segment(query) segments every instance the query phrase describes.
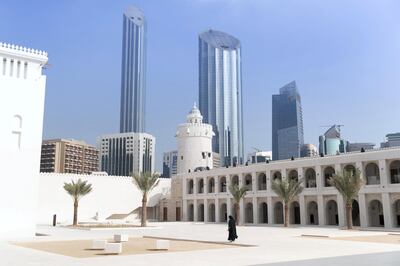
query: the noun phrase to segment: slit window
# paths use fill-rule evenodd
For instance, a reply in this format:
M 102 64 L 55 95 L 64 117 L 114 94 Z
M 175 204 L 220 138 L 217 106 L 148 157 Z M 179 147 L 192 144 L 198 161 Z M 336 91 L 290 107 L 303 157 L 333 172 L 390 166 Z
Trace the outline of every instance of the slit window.
M 11 60 L 10 63 L 10 76 L 13 76 L 14 64 L 14 60 Z
M 27 77 L 27 72 L 28 64 L 26 61 L 24 64 L 24 79 L 28 78 Z
M 6 68 L 7 60 L 5 57 L 3 60 L 3 73 L 1 74 L 6 75 Z
M 17 78 L 21 77 L 20 76 L 20 73 L 21 63 L 19 60 L 17 63 Z

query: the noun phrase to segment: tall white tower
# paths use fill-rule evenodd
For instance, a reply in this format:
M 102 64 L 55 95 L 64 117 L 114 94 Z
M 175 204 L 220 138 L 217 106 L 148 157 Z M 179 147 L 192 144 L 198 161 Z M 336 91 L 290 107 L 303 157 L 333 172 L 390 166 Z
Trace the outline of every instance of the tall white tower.
M 3 189 L 0 195 L 0 208 L 3 219 L 0 219 L 0 238 L 17 237 L 33 237 L 35 233 L 38 191 L 38 179 L 40 168 L 40 162 L 45 91 L 46 76 L 42 74 L 42 69 L 48 60 L 47 53 L 15 45 L 0 43 L 0 132 L 1 146 L 0 161 L 4 188 L 15 188 L 13 189 Z
M 178 148 L 178 153 L 177 174 L 192 172 L 201 167 L 211 169 L 213 168 L 212 138 L 215 135 L 210 124 L 206 124 L 202 122 L 203 118 L 195 103 L 192 109 L 187 116 L 187 122 L 179 125 L 176 133 Z

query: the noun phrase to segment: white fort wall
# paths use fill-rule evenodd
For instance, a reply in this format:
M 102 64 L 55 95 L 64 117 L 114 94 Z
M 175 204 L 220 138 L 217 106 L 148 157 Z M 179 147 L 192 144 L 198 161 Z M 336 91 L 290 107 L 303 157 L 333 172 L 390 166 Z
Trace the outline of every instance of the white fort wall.
M 35 217 L 37 193 L 37 177 L 39 172 L 40 162 L 45 91 L 46 76 L 42 74 L 42 68 L 47 61 L 47 53 L 9 44 L 0 43 L 0 137 L 2 141 L 0 154 L 2 190 L 0 194 L 0 208 L 1 212 L 0 227 L 0 238 L 21 237 L 30 237 L 35 235 Z
M 65 182 L 71 182 L 71 179 L 76 180 L 80 178 L 87 181 L 92 184 L 92 192 L 82 198 L 79 203 L 78 218 L 78 222 L 93 222 L 93 217 L 98 213 L 100 222 L 112 214 L 126 214 L 131 212 L 141 206 L 141 201 L 142 197 L 141 193 L 132 182 L 132 177 L 90 175 L 65 174 L 53 173 L 41 173 L 39 177 L 39 202 L 37 212 L 37 224 L 52 224 L 53 214 L 57 214 L 57 223 L 68 224 L 72 224 L 73 207 L 73 203 L 72 199 L 63 187 Z M 170 179 L 160 179 L 159 185 L 153 190 L 148 199 L 148 204 L 153 205 L 158 202 L 161 195 L 170 189 Z

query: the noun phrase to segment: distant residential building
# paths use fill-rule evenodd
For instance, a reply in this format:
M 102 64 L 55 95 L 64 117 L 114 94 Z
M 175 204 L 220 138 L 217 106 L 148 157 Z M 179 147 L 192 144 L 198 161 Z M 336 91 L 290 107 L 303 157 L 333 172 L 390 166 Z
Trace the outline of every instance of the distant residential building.
M 333 125 L 322 135 L 319 138 L 319 153 L 325 155 L 334 155 L 340 153 L 344 153 L 348 150 L 347 146 L 348 142 L 344 140 L 341 138 L 340 127 L 339 125 Z
M 120 133 L 131 132 L 145 132 L 145 103 L 146 59 L 146 23 L 144 14 L 140 9 L 134 6 L 130 6 L 124 11 L 123 18 L 123 26 L 122 57 L 121 82 L 120 126 Z
M 217 168 L 221 167 L 221 161 L 220 161 L 221 159 L 219 153 L 213 152 L 213 168 Z
M 400 132 L 396 133 L 394 133 L 388 134 L 386 136 L 386 142 L 381 143 L 381 147 L 384 148 L 389 147 L 393 147 L 400 146 Z
M 304 144 L 301 148 L 301 157 L 311 157 L 318 156 L 318 151 L 317 147 L 313 144 Z
M 125 176 L 145 172 L 154 173 L 155 147 L 155 137 L 146 133 L 135 133 L 131 132 L 129 133 L 121 133 L 105 135 L 101 136 L 98 143 L 100 154 L 100 171 L 105 171 L 110 175 Z
M 214 133 L 210 124 L 203 123 L 203 118 L 199 110 L 195 105 L 186 117 L 186 123 L 178 125 L 176 136 L 178 149 L 178 159 L 177 170 L 178 174 L 183 174 L 185 173 L 213 169 L 213 164 L 212 140 Z
M 287 159 L 293 157 L 300 157 L 300 149 L 304 142 L 303 119 L 300 94 L 298 92 L 296 82 L 294 81 L 280 88 L 280 94 L 272 96 L 272 157 L 277 160 Z
M 250 163 L 257 163 L 266 162 L 267 160 L 270 161 L 272 160 L 272 151 L 255 151 L 257 152 L 249 153 L 247 156 L 247 162 Z
M 62 139 L 53 139 L 51 140 L 45 140 L 42 142 L 41 155 L 40 171 L 43 172 L 65 173 L 86 174 L 90 174 L 98 171 L 99 153 L 96 147 L 90 145 L 82 141 Z
M 373 143 L 348 143 L 347 147 L 347 151 L 350 152 L 365 150 L 370 150 L 374 148 L 375 144 Z
M 172 151 L 163 153 L 163 170 L 162 177 L 167 178 L 171 178 L 172 176 L 177 174 L 177 169 L 178 151 L 176 150 L 174 151 Z
M 199 108 L 204 118 L 204 122 L 212 125 L 215 134 L 212 145 L 213 152 L 217 152 L 220 156 L 221 166 L 243 164 L 244 156 L 243 131 L 242 93 L 241 56 L 241 45 L 238 39 L 226 33 L 211 29 L 199 34 Z

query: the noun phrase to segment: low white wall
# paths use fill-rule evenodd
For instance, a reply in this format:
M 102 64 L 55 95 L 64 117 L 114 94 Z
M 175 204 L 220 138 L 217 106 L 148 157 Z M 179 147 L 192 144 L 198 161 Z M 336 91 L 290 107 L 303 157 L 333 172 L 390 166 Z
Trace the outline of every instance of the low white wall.
M 71 182 L 71 179 L 76 180 L 80 178 L 92 184 L 92 192 L 82 198 L 79 203 L 78 216 L 78 221 L 88 221 L 98 213 L 99 215 L 99 220 L 103 220 L 113 213 L 128 213 L 141 206 L 141 201 L 142 197 L 141 193 L 132 182 L 132 177 L 108 176 L 86 175 L 69 174 L 47 173 L 41 173 L 39 177 L 39 201 L 37 215 L 37 224 L 52 224 L 53 215 L 57 214 L 57 222 L 71 224 L 73 215 L 73 201 L 71 197 L 63 188 L 65 182 Z M 160 183 L 152 192 L 149 197 L 149 202 L 153 202 L 162 192 L 170 188 L 170 179 L 160 179 Z

